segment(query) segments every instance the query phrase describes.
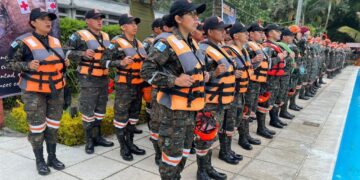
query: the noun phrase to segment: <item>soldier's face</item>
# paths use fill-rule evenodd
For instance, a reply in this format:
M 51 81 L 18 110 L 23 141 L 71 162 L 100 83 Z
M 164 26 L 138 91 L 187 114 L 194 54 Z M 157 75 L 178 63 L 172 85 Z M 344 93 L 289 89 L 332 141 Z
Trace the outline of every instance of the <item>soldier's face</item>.
M 240 32 L 236 34 L 234 34 L 234 38 L 242 43 L 244 43 L 248 42 L 249 37 L 249 33 L 247 32 Z
M 103 19 L 100 17 L 96 18 L 90 19 L 86 19 L 87 24 L 90 29 L 96 29 L 94 30 L 100 31 L 102 29 L 103 23 Z
M 213 40 L 219 43 L 225 40 L 226 34 L 226 32 L 224 28 L 219 28 L 221 29 L 214 29 L 208 30 L 208 37 Z
M 153 31 L 154 31 L 154 33 L 158 35 L 162 33 L 162 29 L 159 27 L 155 27 Z
M 31 23 L 35 28 L 36 31 L 43 34 L 48 34 L 51 30 L 52 26 L 52 22 L 50 18 L 51 17 L 46 16 L 44 17 L 39 18 L 34 21 L 31 21 Z
M 136 35 L 138 28 L 138 26 L 137 26 L 136 22 L 133 21 L 132 23 L 126 24 L 122 26 L 122 30 L 123 28 L 124 33 L 134 36 Z
M 190 33 L 196 30 L 197 27 L 199 22 L 198 21 L 198 16 L 196 12 L 197 11 L 192 11 L 194 12 L 189 12 L 185 14 L 182 16 L 175 16 L 175 20 L 178 24 L 180 28 L 181 27 L 189 33 Z
M 203 41 L 204 40 L 203 31 L 198 30 L 194 30 L 196 31 L 192 32 L 192 38 L 198 42 Z
M 255 32 L 250 32 L 250 36 L 253 41 L 261 41 L 262 39 L 263 33 L 260 31 L 253 31 Z

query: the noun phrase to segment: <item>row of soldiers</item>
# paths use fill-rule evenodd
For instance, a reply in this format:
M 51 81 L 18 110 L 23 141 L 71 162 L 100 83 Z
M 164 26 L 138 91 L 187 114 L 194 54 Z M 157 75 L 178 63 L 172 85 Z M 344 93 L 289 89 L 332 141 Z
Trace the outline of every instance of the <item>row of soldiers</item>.
M 155 158 L 162 179 L 181 179 L 180 174 L 185 166 L 187 158 L 193 149 L 196 154 L 198 167 L 197 179 L 226 179 L 227 175 L 214 169 L 211 162 L 213 145 L 219 138 L 220 144 L 219 159 L 236 166 L 244 157 L 231 149 L 231 142 L 236 130 L 239 134 L 239 146 L 250 151 L 253 145 L 261 145 L 261 140 L 250 136 L 249 129 L 249 121 L 257 120 L 257 135 L 271 139 L 276 132 L 266 127 L 265 118 L 270 115 L 270 127 L 283 128 L 288 124 L 278 117 L 290 119 L 295 117 L 288 112 L 287 108 L 298 111 L 303 109 L 295 103 L 298 92 L 303 100 L 315 95 L 327 70 L 331 78 L 343 68 L 344 58 L 337 57 L 343 51 L 340 45 L 330 46 L 328 41 L 311 37 L 309 29 L 305 27 L 293 26 L 286 28 L 273 24 L 263 27 L 257 23 L 246 26 L 240 23 L 225 24 L 220 17 L 211 16 L 199 25 L 197 16 L 206 10 L 205 4 L 194 4 L 186 0 L 177 0 L 172 4 L 168 15 L 154 21 L 152 28 L 154 34 L 141 43 L 136 37 L 140 19 L 124 13 L 120 16 L 119 23 L 122 33 L 110 40 L 109 35 L 101 31 L 104 15 L 97 9 L 87 11 L 85 15 L 87 28 L 73 33 L 63 49 L 59 40 L 49 35 L 55 15 L 38 8 L 31 11 L 29 24 L 34 28 L 33 32 L 18 37 L 11 45 L 7 66 L 13 70 L 21 72 L 20 86 L 30 131 L 28 138 L 32 145 L 36 160 L 36 166 L 39 174 L 46 175 L 50 173 L 49 166 L 61 171 L 66 166 L 56 158 L 57 131 L 59 127 L 64 101 L 65 73 L 70 61 L 77 65 L 80 89 L 79 104 L 86 138 L 85 153 L 93 154 L 95 145 L 109 147 L 115 145 L 101 136 L 101 121 L 105 115 L 108 96 L 109 69 L 116 69 L 115 83 L 114 124 L 116 135 L 120 145 L 120 156 L 127 161 L 133 161 L 133 155 L 145 155 L 145 151 L 133 143 L 143 98 L 150 117 L 149 125 L 150 137 L 156 153 Z M 43 157 L 43 144 L 45 140 L 49 159 L 46 163 Z

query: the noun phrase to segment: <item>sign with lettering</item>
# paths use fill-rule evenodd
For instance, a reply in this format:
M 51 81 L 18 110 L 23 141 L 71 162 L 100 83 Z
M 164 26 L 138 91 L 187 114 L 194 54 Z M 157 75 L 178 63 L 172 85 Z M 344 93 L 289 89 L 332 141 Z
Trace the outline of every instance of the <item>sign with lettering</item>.
M 56 13 L 58 12 L 57 8 L 57 4 L 56 0 L 1 0 L 0 3 L 0 98 L 3 98 L 20 94 L 21 92 L 20 88 L 18 87 L 18 83 L 20 72 L 15 72 L 7 68 L 6 63 L 8 56 L 8 52 L 15 38 L 26 33 L 34 30 L 29 26 L 29 16 L 32 9 L 37 8 L 41 8 Z M 59 37 L 59 23 L 58 18 L 53 24 L 53 28 L 51 34 L 56 37 Z

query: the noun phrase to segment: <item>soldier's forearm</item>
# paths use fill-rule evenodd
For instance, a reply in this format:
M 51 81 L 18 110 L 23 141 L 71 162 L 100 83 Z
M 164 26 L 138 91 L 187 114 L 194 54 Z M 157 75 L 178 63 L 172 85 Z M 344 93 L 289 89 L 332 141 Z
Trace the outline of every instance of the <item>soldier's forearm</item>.
M 6 64 L 6 66 L 7 68 L 12 70 L 15 71 L 19 72 L 24 71 L 28 71 L 32 70 L 28 67 L 28 62 L 20 62 L 12 61 L 8 61 Z
M 66 52 L 66 57 L 73 61 L 77 64 L 80 62 L 82 57 L 84 53 L 84 51 L 70 50 Z
M 278 57 L 273 57 L 275 58 L 271 58 L 272 64 L 273 65 L 278 64 L 280 62 L 280 58 Z

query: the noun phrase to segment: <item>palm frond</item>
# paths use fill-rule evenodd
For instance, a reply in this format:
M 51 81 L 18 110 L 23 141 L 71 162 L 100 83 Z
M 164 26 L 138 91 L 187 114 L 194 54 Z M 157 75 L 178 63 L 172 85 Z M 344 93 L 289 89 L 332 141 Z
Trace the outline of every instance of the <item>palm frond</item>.
M 357 30 L 348 26 L 343 26 L 339 28 L 338 31 L 344 33 L 348 35 L 352 38 L 353 38 L 355 42 L 360 42 L 360 31 Z

